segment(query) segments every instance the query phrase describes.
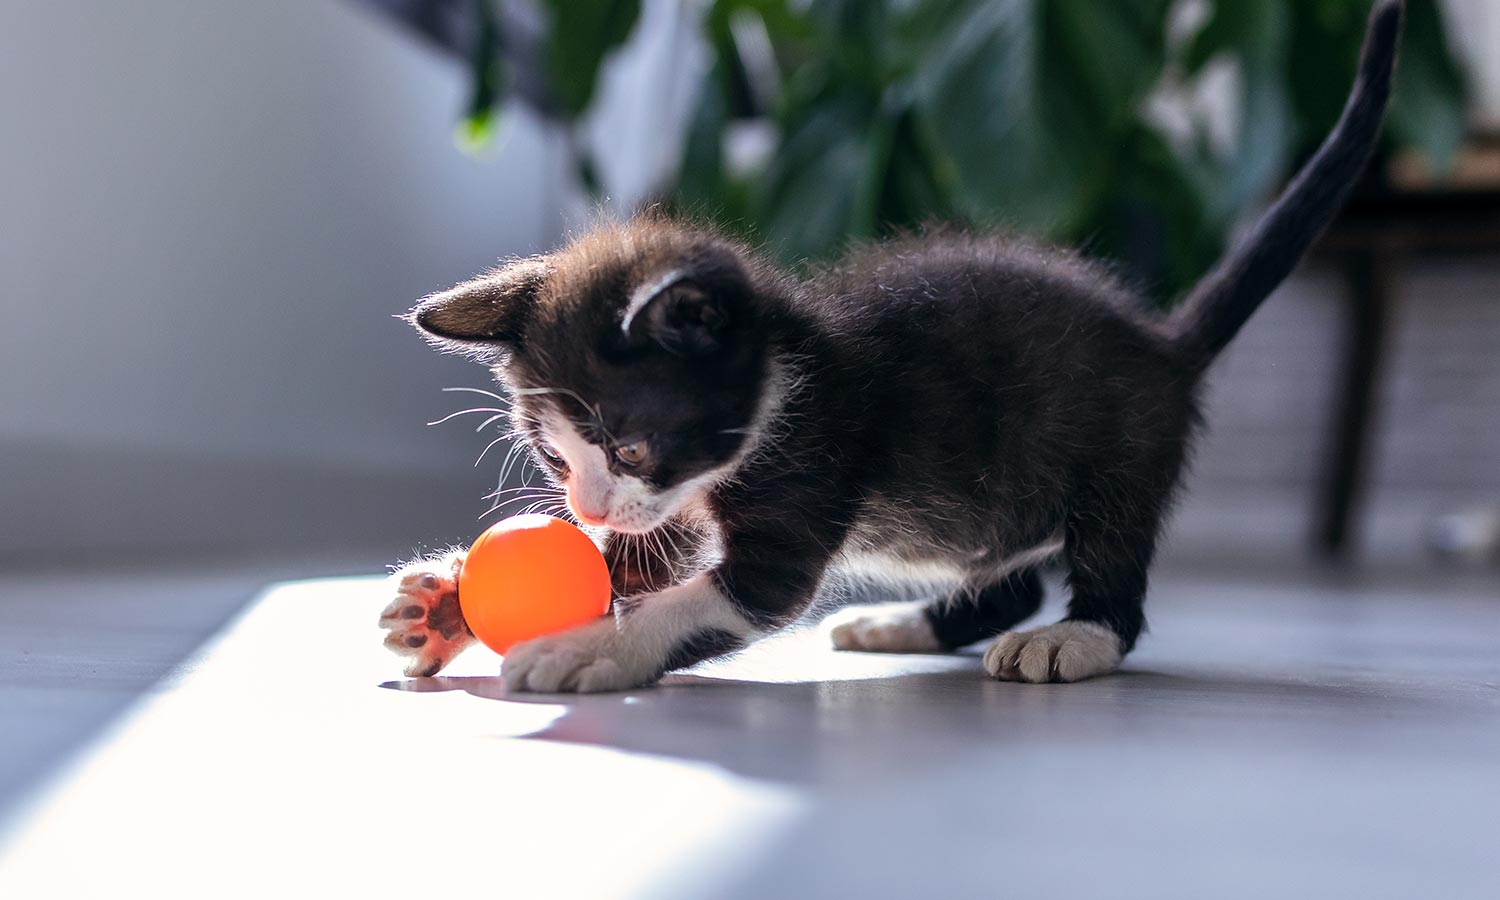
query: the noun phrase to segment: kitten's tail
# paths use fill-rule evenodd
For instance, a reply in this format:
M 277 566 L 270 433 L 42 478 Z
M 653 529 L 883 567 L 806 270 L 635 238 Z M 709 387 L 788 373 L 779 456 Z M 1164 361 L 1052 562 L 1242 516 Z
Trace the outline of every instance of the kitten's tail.
M 1319 149 L 1242 242 L 1218 262 L 1181 305 L 1168 323 L 1176 340 L 1200 368 L 1206 367 L 1236 334 L 1264 299 L 1286 278 L 1334 216 L 1364 168 L 1377 139 L 1391 90 L 1403 15 L 1403 0 L 1379 0 L 1370 18 L 1356 80 L 1339 121 Z

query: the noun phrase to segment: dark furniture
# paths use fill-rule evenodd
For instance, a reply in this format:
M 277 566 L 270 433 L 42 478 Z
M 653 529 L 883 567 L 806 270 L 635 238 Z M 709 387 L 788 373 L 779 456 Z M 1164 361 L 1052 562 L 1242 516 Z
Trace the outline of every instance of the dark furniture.
M 1319 254 L 1342 265 L 1346 282 L 1345 327 L 1340 382 L 1317 498 L 1313 538 L 1317 554 L 1331 560 L 1347 559 L 1355 538 L 1370 444 L 1377 430 L 1376 405 L 1394 307 L 1398 301 L 1402 267 L 1415 260 L 1436 255 L 1479 254 L 1500 259 L 1500 139 L 1466 147 L 1450 179 L 1432 180 L 1416 163 L 1397 161 L 1377 186 L 1367 186 L 1356 195 L 1320 243 Z

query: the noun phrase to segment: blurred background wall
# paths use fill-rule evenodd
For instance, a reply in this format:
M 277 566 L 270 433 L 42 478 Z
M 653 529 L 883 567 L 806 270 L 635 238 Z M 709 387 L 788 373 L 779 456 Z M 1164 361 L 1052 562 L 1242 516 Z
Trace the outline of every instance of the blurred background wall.
M 552 138 L 523 112 L 510 119 L 504 145 L 480 160 L 458 152 L 450 136 L 467 87 L 460 68 L 350 4 L 323 0 L 147 0 L 126 4 L 11 0 L 0 24 L 0 374 L 0 560 L 360 546 L 391 547 L 462 538 L 494 473 L 468 468 L 480 445 L 468 429 L 424 426 L 464 398 L 438 393 L 441 386 L 485 384 L 484 371 L 434 353 L 392 316 L 421 295 L 475 273 L 502 257 L 553 244 L 561 222 Z

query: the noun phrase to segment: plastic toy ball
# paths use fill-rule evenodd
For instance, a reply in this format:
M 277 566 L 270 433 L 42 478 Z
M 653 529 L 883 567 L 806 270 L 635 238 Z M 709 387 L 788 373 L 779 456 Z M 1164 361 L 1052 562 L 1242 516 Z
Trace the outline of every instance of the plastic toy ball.
M 551 516 L 536 514 L 507 518 L 486 529 L 472 545 L 459 573 L 459 604 L 472 632 L 484 644 L 501 655 L 518 643 L 589 622 L 608 612 L 611 592 L 608 565 L 591 539 L 576 526 Z

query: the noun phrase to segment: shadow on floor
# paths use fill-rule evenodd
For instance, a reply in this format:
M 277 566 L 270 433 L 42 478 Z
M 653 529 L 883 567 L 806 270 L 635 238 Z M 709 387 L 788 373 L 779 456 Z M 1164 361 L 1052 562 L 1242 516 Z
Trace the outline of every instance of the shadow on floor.
M 827 784 L 959 761 L 987 748 L 1025 741 L 1191 740 L 1195 734 L 1211 734 L 1215 740 L 1269 727 L 1288 732 L 1324 733 L 1333 722 L 1421 718 L 1432 708 L 1425 699 L 1391 691 L 1379 685 L 1317 683 L 1267 675 L 1197 671 L 1127 671 L 1073 685 L 1024 685 L 984 678 L 977 659 L 945 657 L 946 670 L 879 677 L 786 683 L 732 679 L 690 674 L 670 675 L 657 687 L 622 693 L 585 696 L 516 694 L 506 690 L 499 677 L 441 677 L 385 682 L 383 688 L 415 692 L 462 692 L 493 702 L 565 705 L 566 713 L 526 738 L 601 746 L 716 765 L 747 777 L 796 784 Z

